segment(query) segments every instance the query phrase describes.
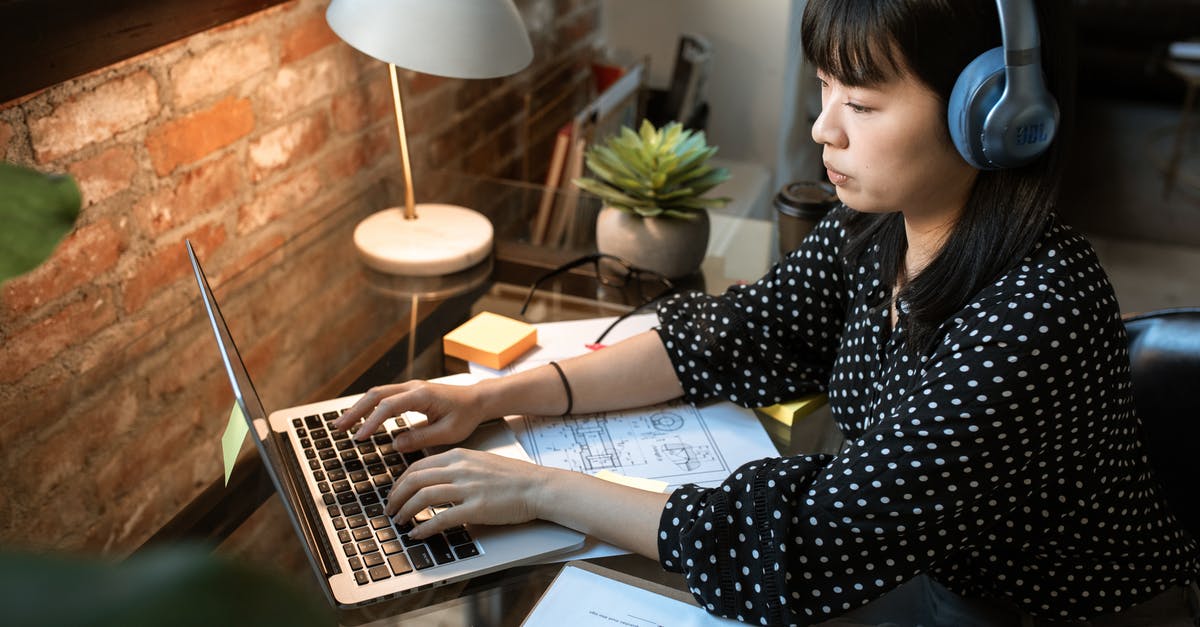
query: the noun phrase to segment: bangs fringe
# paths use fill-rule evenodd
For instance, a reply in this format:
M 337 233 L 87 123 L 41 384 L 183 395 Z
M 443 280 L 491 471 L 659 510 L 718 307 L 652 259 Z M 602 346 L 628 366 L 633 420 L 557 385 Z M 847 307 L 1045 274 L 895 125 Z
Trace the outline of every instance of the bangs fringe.
M 898 49 L 900 21 L 888 8 L 889 3 L 872 0 L 810 0 L 803 15 L 801 40 L 805 56 L 817 68 L 839 82 L 851 86 L 869 86 L 882 84 L 905 73 L 903 58 Z

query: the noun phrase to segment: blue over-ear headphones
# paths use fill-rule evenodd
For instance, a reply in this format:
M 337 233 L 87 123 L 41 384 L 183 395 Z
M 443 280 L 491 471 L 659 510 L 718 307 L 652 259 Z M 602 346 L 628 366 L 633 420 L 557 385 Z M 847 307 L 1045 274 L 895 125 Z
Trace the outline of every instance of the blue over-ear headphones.
M 1040 39 L 1033 0 L 997 0 L 1002 34 L 1003 47 L 990 49 L 972 61 L 959 76 L 951 94 L 948 107 L 950 134 L 957 149 L 967 162 L 980 169 L 1012 168 L 1029 163 L 1046 151 L 1055 135 L 1059 118 L 1057 103 L 1044 84 L 1040 59 Z

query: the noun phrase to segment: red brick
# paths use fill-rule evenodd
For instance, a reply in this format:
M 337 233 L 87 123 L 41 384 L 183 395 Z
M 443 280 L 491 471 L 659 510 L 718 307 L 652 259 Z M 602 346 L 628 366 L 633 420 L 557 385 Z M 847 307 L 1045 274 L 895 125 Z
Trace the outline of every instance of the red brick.
M 272 221 L 287 214 L 305 211 L 312 204 L 314 197 L 321 191 L 321 180 L 320 171 L 316 168 L 308 168 L 259 193 L 256 198 L 239 210 L 237 230 L 238 235 L 244 235 L 258 229 Z
M 270 45 L 265 34 L 252 37 L 241 38 L 215 46 L 196 55 L 182 60 L 171 67 L 170 76 L 176 105 L 186 107 L 210 96 L 226 91 L 246 79 L 264 71 L 272 65 Z
M 57 300 L 73 290 L 93 281 L 114 267 L 121 253 L 126 247 L 124 236 L 109 220 L 103 219 L 96 222 L 78 227 L 68 235 L 56 249 L 50 259 L 31 272 L 3 284 L 2 298 L 3 310 L 6 316 L 14 318 L 23 316 L 42 306 Z
M 138 168 L 132 148 L 128 146 L 118 146 L 109 149 L 91 158 L 77 162 L 67 168 L 76 179 L 81 191 L 85 206 L 95 205 L 130 187 Z
M 157 237 L 170 230 L 189 223 L 196 218 L 212 211 L 235 196 L 243 186 L 242 167 L 237 155 L 231 153 L 203 164 L 181 176 L 176 184 L 144 197 L 134 207 L 134 215 L 142 230 L 153 237 Z
M 15 133 L 11 125 L 7 122 L 0 120 L 0 159 L 4 158 L 7 152 L 9 144 Z
M 261 263 L 264 258 L 279 250 L 287 239 L 281 235 L 276 234 L 263 239 L 241 254 L 238 258 L 222 267 L 217 274 L 208 278 L 215 284 L 220 284 L 229 278 L 234 277 L 254 265 Z
M 111 302 L 85 297 L 67 305 L 57 313 L 22 330 L 7 339 L 4 346 L 5 358 L 0 361 L 0 383 L 10 383 L 20 380 L 36 368 L 52 360 L 68 348 L 84 340 L 115 320 L 116 312 Z
M 323 48 L 332 44 L 339 40 L 338 36 L 329 28 L 323 12 L 319 12 L 300 23 L 283 35 L 280 63 L 287 64 L 304 58 Z
M 331 47 L 300 62 L 282 66 L 272 78 L 261 85 L 255 95 L 259 110 L 267 123 L 274 124 L 341 90 L 343 86 L 357 77 L 352 48 Z
M 322 111 L 272 130 L 251 143 L 248 150 L 248 158 L 252 180 L 256 182 L 262 180 L 272 173 L 292 166 L 303 161 L 317 152 L 323 147 L 329 135 L 329 125 Z
M 355 176 L 359 171 L 372 169 L 390 162 L 399 172 L 399 150 L 398 141 L 395 137 L 395 132 L 391 127 L 383 126 L 370 133 L 363 133 L 356 139 L 344 144 L 327 158 L 326 162 L 332 180 L 341 180 Z M 383 159 L 390 154 L 395 154 L 395 161 Z
M 444 77 L 418 72 L 405 70 L 400 72 L 400 76 L 403 86 L 404 91 L 402 95 L 406 97 L 412 97 L 420 95 L 433 90 L 442 85 L 455 80 Z
M 39 163 L 51 162 L 96 142 L 108 139 L 121 132 L 144 125 L 158 114 L 161 108 L 155 79 L 147 72 L 141 71 L 102 84 L 93 89 L 82 91 L 56 107 L 49 115 L 31 120 L 29 124 L 31 137 L 36 158 Z
M 379 120 L 392 119 L 394 115 L 394 107 L 390 85 L 384 74 L 376 72 L 370 75 L 380 80 L 369 79 L 354 85 L 333 97 L 331 105 L 331 109 L 334 128 L 338 131 L 344 133 L 356 132 Z
M 168 285 L 186 275 L 191 270 L 183 248 L 178 241 L 172 241 L 160 247 L 139 263 L 125 284 L 122 303 L 125 311 L 131 313 L 139 311 L 156 293 Z M 227 235 L 222 225 L 208 224 L 199 227 L 187 235 L 197 250 L 197 254 L 204 258 L 223 243 Z
M 455 104 L 455 93 L 451 90 L 446 90 L 421 99 L 410 99 L 406 102 L 404 111 L 406 131 L 410 139 L 426 135 L 446 126 L 455 124 L 457 119 L 461 118 Z
M 158 176 L 165 176 L 181 165 L 193 163 L 247 135 L 254 129 L 255 120 L 250 101 L 245 99 L 230 97 L 220 101 L 211 107 L 170 121 L 151 131 L 146 140 L 146 145 Z

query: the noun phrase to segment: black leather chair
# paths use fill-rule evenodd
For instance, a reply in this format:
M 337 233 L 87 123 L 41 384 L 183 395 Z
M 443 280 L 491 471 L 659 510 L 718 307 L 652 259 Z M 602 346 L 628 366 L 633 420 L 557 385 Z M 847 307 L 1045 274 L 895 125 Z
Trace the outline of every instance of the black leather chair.
M 1183 524 L 1195 537 L 1200 538 L 1200 410 L 1200 308 L 1181 308 L 1155 311 L 1125 318 L 1128 335 L 1134 402 L 1142 423 L 1152 465 L 1164 485 L 1167 500 Z

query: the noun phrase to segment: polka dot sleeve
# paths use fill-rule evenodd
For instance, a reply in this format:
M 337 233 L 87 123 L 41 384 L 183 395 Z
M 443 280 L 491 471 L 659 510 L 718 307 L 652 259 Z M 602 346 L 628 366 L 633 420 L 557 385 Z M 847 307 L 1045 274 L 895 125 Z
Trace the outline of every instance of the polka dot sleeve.
M 1108 527 L 1103 511 L 1154 490 L 1139 449 L 1129 446 L 1127 379 L 1121 376 L 1120 352 L 1113 353 L 1108 315 L 1046 289 L 1014 308 L 1009 301 L 977 302 L 951 322 L 943 343 L 920 363 L 908 385 L 890 391 L 896 398 L 867 419 L 839 456 L 805 456 L 757 461 L 742 467 L 715 489 L 686 486 L 673 493 L 660 519 L 659 558 L 666 569 L 683 573 L 698 602 L 716 614 L 756 624 L 809 624 L 830 618 L 871 601 L 921 572 L 931 573 L 957 593 L 1005 598 L 1044 616 L 1081 617 L 1097 612 L 1077 583 L 1102 568 L 1106 577 L 1133 579 L 1149 590 L 1161 588 L 1161 573 L 1141 571 L 1145 557 L 1179 549 L 1180 537 L 1166 538 L 1160 532 L 1130 533 Z M 1120 485 L 1097 486 L 1090 474 L 1115 466 L 1124 468 Z M 1108 551 L 1080 556 L 1057 547 L 1082 545 L 1089 535 Z M 1166 514 L 1149 504 L 1136 518 L 1160 522 Z M 1105 502 L 1098 491 L 1116 497 Z
M 719 297 L 694 292 L 677 295 L 660 304 L 658 330 L 684 389 L 686 401 L 696 402 L 719 396 L 748 407 L 768 406 L 823 389 L 835 355 L 846 310 L 846 293 L 838 251 L 845 234 L 842 224 L 846 209 L 832 211 L 792 253 L 754 284 L 731 287 Z

